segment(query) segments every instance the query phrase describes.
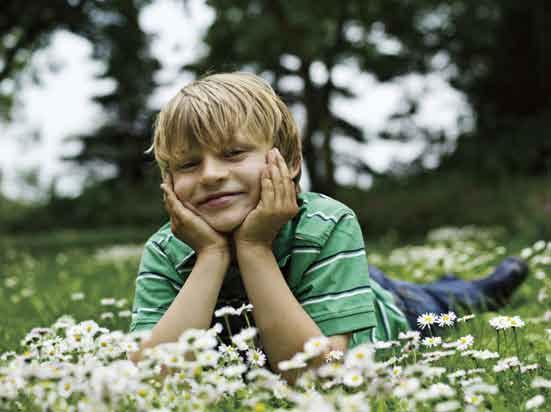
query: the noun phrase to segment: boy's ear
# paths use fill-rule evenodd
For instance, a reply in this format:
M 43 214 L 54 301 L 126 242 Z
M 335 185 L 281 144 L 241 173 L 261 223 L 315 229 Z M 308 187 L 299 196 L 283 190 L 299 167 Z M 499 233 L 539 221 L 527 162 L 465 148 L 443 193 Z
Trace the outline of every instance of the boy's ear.
M 296 164 L 290 167 L 289 168 L 290 175 L 293 180 L 296 176 L 298 176 L 301 170 L 301 165 L 302 159 L 300 159 Z

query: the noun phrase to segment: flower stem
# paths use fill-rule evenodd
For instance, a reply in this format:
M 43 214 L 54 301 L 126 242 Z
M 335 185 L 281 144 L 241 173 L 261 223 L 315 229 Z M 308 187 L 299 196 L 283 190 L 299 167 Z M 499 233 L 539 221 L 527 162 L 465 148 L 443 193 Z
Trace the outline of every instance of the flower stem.
M 251 326 L 251 324 L 248 316 L 246 312 L 247 311 L 243 311 L 243 314 L 245 318 L 247 326 L 250 328 Z
M 518 358 L 520 362 L 520 353 L 518 341 L 516 331 L 514 328 L 512 330 L 514 338 L 515 345 L 517 358 Z
M 224 319 L 226 326 L 227 327 L 230 338 L 234 337 L 233 336 L 230 326 L 228 318 L 228 314 L 224 315 Z

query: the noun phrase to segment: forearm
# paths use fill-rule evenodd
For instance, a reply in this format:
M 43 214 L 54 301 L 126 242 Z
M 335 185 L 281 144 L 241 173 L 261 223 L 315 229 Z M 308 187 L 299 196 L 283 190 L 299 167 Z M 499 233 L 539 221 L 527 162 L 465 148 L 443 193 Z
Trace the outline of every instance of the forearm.
M 270 249 L 248 245 L 247 247 L 237 248 L 237 257 L 244 284 L 248 297 L 254 308 L 253 315 L 272 369 L 277 372 L 277 366 L 280 361 L 289 359 L 296 353 L 303 350 L 304 343 L 310 338 L 323 335 L 321 330 L 304 310 L 289 288 L 273 254 Z M 289 378 L 291 374 L 283 373 L 284 377 Z
M 137 363 L 142 357 L 142 351 L 162 343 L 176 341 L 185 330 L 193 328 L 198 329 L 206 329 L 210 326 L 214 309 L 217 301 L 219 292 L 226 272 L 229 265 L 229 254 L 207 254 L 199 255 L 192 271 L 177 295 L 163 316 L 152 330 L 151 337 L 141 345 L 140 350 L 130 355 L 129 359 Z

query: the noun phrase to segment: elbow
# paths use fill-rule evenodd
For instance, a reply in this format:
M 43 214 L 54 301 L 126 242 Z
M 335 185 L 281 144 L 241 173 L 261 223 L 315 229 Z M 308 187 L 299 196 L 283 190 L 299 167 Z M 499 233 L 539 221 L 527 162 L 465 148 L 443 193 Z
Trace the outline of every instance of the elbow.
M 131 361 L 135 364 L 136 364 L 141 360 L 141 356 L 140 351 L 136 351 L 134 352 L 127 352 L 127 359 Z

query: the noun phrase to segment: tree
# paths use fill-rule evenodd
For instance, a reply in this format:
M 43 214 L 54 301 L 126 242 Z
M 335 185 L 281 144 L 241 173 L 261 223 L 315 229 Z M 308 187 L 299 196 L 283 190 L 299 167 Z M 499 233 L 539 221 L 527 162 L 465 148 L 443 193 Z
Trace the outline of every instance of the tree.
M 154 73 L 160 66 L 159 62 L 150 55 L 148 37 L 140 27 L 138 19 L 141 10 L 151 0 L 118 0 L 106 2 L 101 0 L 55 0 L 47 2 L 32 2 L 25 5 L 25 11 L 21 12 L 21 1 L 7 0 L 2 3 L 0 18 L 0 50 L 3 64 L 0 68 L 0 83 L 7 81 L 17 82 L 20 73 L 27 68 L 33 52 L 47 45 L 52 34 L 57 30 L 68 30 L 89 40 L 93 46 L 93 57 L 105 63 L 105 71 L 99 77 L 113 79 L 116 87 L 106 95 L 96 96 L 94 100 L 104 107 L 106 115 L 106 122 L 90 133 L 72 137 L 83 142 L 83 150 L 76 156 L 65 158 L 82 165 L 107 164 L 116 166 L 120 178 L 126 183 L 136 183 L 143 179 L 145 166 L 143 152 L 149 141 L 153 114 L 147 107 L 147 101 L 155 88 Z M 0 95 L 0 110 L 8 117 L 13 101 L 15 87 L 0 89 L 8 91 Z
M 512 0 L 450 1 L 432 0 L 418 3 L 409 23 L 391 20 L 385 21 L 387 31 L 398 37 L 413 58 L 412 63 L 423 71 L 430 67 L 436 56 L 448 60 L 451 84 L 465 93 L 476 115 L 476 128 L 470 135 L 461 140 L 458 149 L 445 164 L 445 167 L 457 168 L 467 165 L 477 168 L 480 173 L 497 172 L 512 172 L 536 174 L 543 174 L 551 170 L 551 137 L 548 132 L 551 114 L 551 59 L 549 39 L 551 35 L 551 8 L 548 2 L 537 0 L 525 3 Z
M 3 86 L 0 90 L 0 111 L 4 118 L 8 118 L 14 99 L 14 95 L 19 74 L 27 67 L 34 51 L 46 46 L 53 32 L 59 29 L 66 29 L 80 34 L 89 28 L 87 21 L 88 17 L 86 10 L 95 2 L 88 0 L 70 2 L 63 0 L 54 0 L 47 2 L 26 2 L 23 12 L 21 2 L 16 0 L 4 0 L 1 5 L 0 22 L 0 82 Z
M 305 113 L 305 124 L 303 132 L 304 153 L 312 188 L 330 195 L 334 193 L 337 185 L 335 181 L 335 158 L 331 144 L 334 135 L 338 133 L 363 142 L 363 133 L 359 128 L 329 110 L 331 101 L 335 96 L 353 97 L 353 90 L 337 86 L 329 75 L 324 79 L 319 79 L 312 75 L 316 69 L 330 73 L 341 60 L 349 58 L 371 61 L 380 66 L 390 65 L 390 61 L 396 60 L 396 56 L 382 56 L 367 42 L 357 41 L 347 36 L 347 30 L 360 19 L 362 28 L 372 23 L 371 5 L 357 1 L 346 1 L 336 2 L 328 0 L 317 1 L 315 8 L 310 1 L 298 1 L 292 2 L 247 0 L 233 3 L 230 7 L 222 0 L 213 0 L 208 3 L 216 11 L 216 19 L 207 32 L 205 41 L 209 47 L 208 53 L 196 62 L 184 68 L 198 75 L 213 70 L 251 69 L 270 79 L 275 89 L 289 105 L 301 105 Z M 351 158 L 343 158 L 342 162 L 375 174 L 366 164 Z M 286 80 L 296 80 L 303 86 L 298 90 L 291 90 L 283 85 Z M 392 68 L 406 67 L 395 64 Z
M 366 172 L 374 173 L 360 160 L 352 157 L 344 158 L 332 150 L 332 140 L 337 133 L 359 141 L 365 141 L 363 131 L 331 112 L 331 102 L 336 96 L 354 97 L 354 89 L 335 86 L 330 73 L 343 61 L 352 62 L 383 81 L 389 81 L 401 75 L 413 72 L 426 73 L 437 69 L 445 61 L 453 85 L 466 94 L 476 114 L 476 127 L 472 134 L 459 142 L 460 149 L 445 164 L 455 166 L 476 165 L 481 173 L 491 170 L 513 169 L 542 173 L 549 162 L 549 139 L 545 138 L 550 110 L 550 60 L 544 39 L 550 32 L 549 6 L 542 0 L 526 3 L 509 0 L 454 1 L 424 0 L 412 2 L 393 0 L 364 2 L 352 0 L 339 1 L 321 0 L 314 4 L 310 1 L 284 1 L 242 0 L 231 5 L 221 0 L 211 0 L 207 3 L 216 11 L 216 19 L 207 32 L 205 40 L 209 48 L 203 58 L 184 68 L 198 74 L 214 70 L 249 69 L 271 80 L 275 89 L 289 104 L 302 106 L 305 113 L 305 126 L 303 136 L 305 160 L 312 183 L 312 188 L 332 195 L 336 188 L 334 173 L 336 161 Z M 392 54 L 379 47 L 373 32 L 381 38 L 394 41 L 399 45 Z M 410 117 L 417 111 L 416 101 L 411 101 L 399 116 Z M 290 90 L 282 86 L 287 78 L 296 80 L 303 86 L 298 90 Z M 406 140 L 409 134 L 402 130 L 397 133 L 385 133 L 382 137 Z M 422 131 L 429 142 L 440 144 L 445 137 Z M 515 142 L 514 153 L 505 144 L 505 150 L 495 150 L 507 142 Z M 531 138 L 531 146 L 521 146 L 520 141 L 525 138 Z M 327 76 L 316 76 L 316 70 L 325 72 Z
M 103 107 L 107 117 L 106 122 L 97 129 L 85 134 L 70 138 L 82 141 L 83 147 L 78 155 L 65 158 L 85 165 L 108 164 L 117 167 L 116 179 L 123 185 L 141 185 L 146 174 L 147 165 L 144 151 L 150 143 L 153 120 L 153 112 L 148 107 L 148 100 L 155 88 L 154 74 L 160 67 L 159 62 L 150 55 L 148 38 L 139 25 L 139 12 L 146 2 L 124 1 L 106 2 L 96 9 L 94 14 L 96 32 L 93 37 L 95 41 L 94 56 L 106 63 L 106 69 L 99 77 L 113 79 L 116 85 L 110 93 L 93 98 Z

